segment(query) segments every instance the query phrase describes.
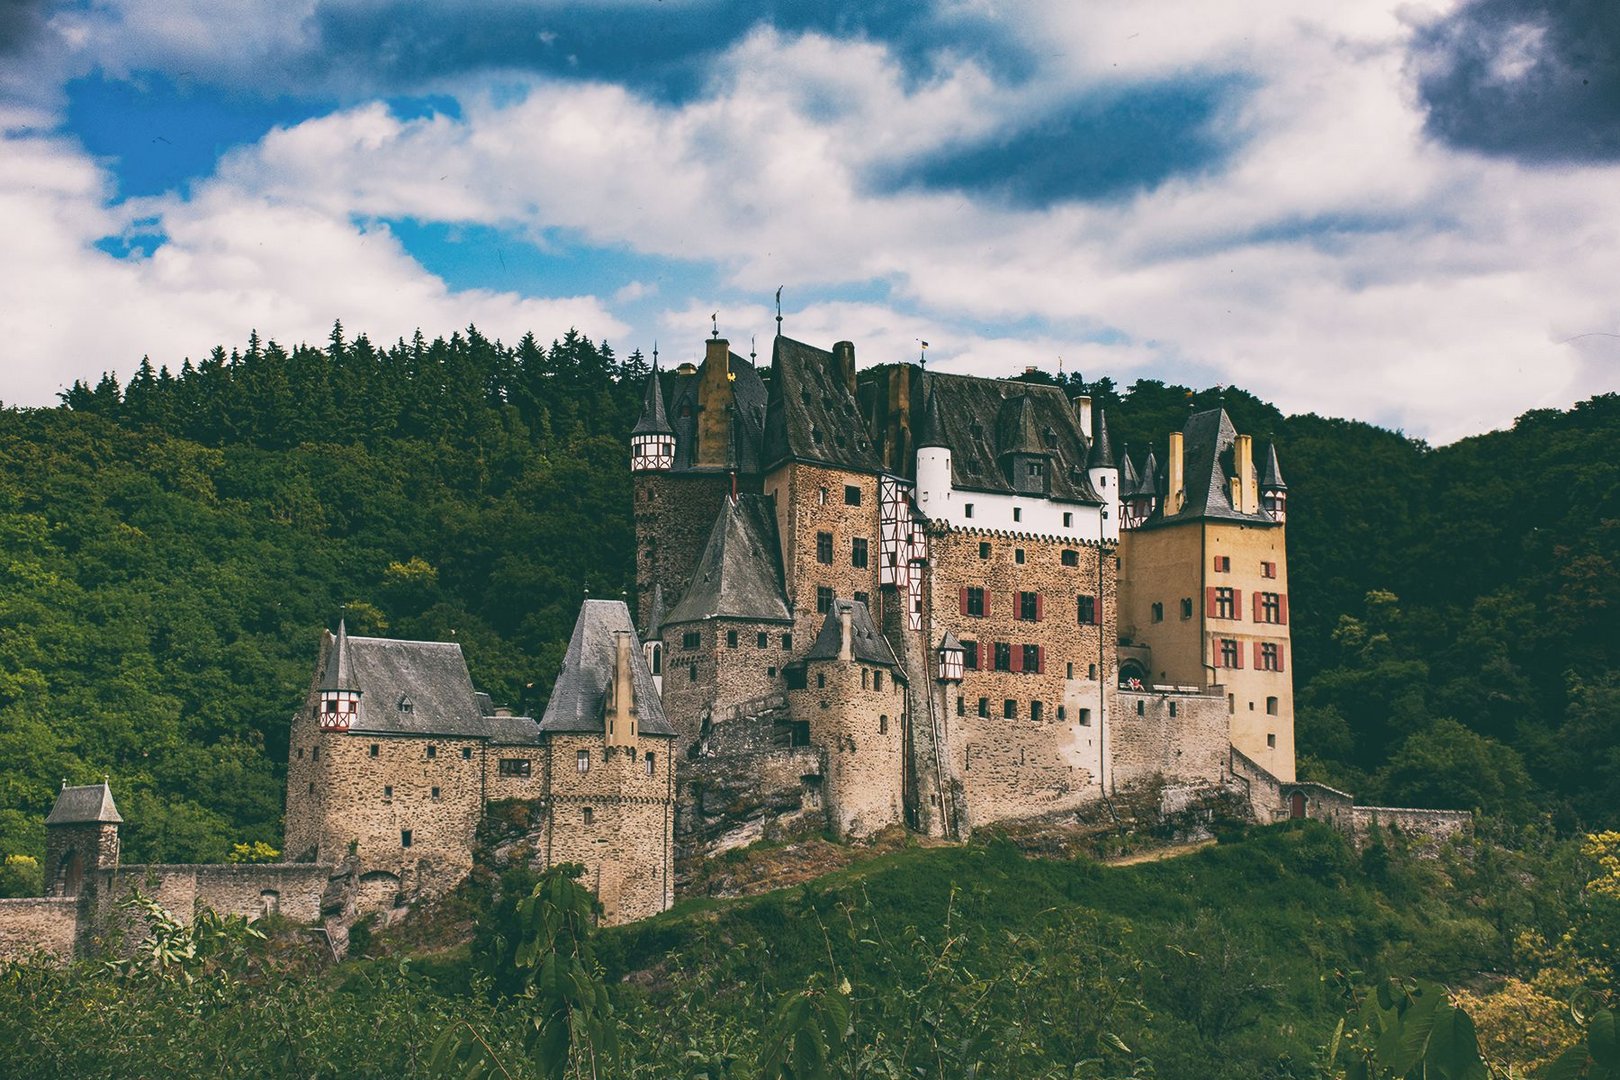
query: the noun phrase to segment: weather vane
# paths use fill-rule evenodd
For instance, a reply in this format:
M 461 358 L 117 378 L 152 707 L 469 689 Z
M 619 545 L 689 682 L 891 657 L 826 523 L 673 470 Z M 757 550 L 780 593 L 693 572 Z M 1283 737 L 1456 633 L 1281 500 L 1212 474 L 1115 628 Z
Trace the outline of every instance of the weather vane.
M 657 339 L 654 340 L 652 354 L 653 352 L 653 363 L 655 367 L 657 366 L 659 355 Z
M 757 358 L 756 345 L 756 336 L 751 334 L 750 343 L 750 358 L 751 362 L 755 362 Z
M 923 368 L 926 368 L 926 351 L 929 346 L 929 342 L 918 339 L 920 343 L 920 363 Z
M 781 334 L 783 318 L 781 306 L 781 301 L 783 286 L 779 286 L 775 293 L 776 307 L 776 320 L 778 327 L 778 336 L 782 335 Z
M 718 333 L 717 312 L 711 315 L 711 320 L 713 325 L 712 332 L 712 336 L 714 339 L 718 339 Z

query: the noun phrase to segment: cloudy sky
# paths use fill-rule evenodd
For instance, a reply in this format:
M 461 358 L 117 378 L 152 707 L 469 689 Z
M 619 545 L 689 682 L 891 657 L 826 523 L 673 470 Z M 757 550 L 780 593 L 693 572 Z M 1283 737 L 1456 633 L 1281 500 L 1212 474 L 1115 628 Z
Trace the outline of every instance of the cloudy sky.
M 818 344 L 852 338 L 862 363 L 914 358 L 921 338 L 944 370 L 1011 375 L 1032 364 L 1101 376 L 1244 386 L 1290 410 L 1367 418 L 1440 443 L 1620 386 L 1620 8 L 1610 0 L 1476 0 L 1466 3 L 1105 0 L 467 0 L 429 5 L 409 0 L 0 0 L 0 400 L 45 405 L 73 378 L 133 369 L 143 353 L 170 366 L 258 331 L 285 343 L 324 339 L 334 318 L 379 340 L 475 325 L 510 342 L 530 327 L 547 340 L 572 326 L 625 352 L 658 344 L 667 362 L 699 356 L 712 312 L 740 352 L 755 334 L 766 354 L 780 285 L 787 334 Z

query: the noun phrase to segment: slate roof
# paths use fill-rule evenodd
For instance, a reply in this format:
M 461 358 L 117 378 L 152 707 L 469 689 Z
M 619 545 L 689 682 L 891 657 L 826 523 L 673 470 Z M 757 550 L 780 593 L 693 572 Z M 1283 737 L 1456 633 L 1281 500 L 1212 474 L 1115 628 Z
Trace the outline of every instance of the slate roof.
M 763 495 L 747 494 L 724 500 L 686 592 L 664 620 L 664 626 L 716 617 L 789 622 L 791 615 L 786 598 L 775 515 L 772 503 Z
M 924 383 L 926 387 L 922 421 L 915 444 L 917 448 L 930 447 L 948 447 L 941 417 L 938 398 L 932 391 L 931 384 Z
M 665 601 L 661 583 L 655 583 L 652 598 L 648 625 L 645 629 L 644 639 L 650 640 L 658 638 L 663 625 L 667 621 Z
M 656 435 L 673 434 L 675 429 L 670 425 L 665 408 L 659 370 L 656 361 L 647 378 L 642 409 L 639 419 L 632 432 L 633 435 Z
M 1179 513 L 1167 517 L 1164 513 L 1165 500 L 1148 524 L 1176 522 L 1204 518 L 1273 524 L 1271 517 L 1263 512 L 1245 514 L 1232 506 L 1229 478 L 1234 468 L 1236 429 L 1222 407 L 1193 414 L 1188 419 L 1183 430 L 1183 440 L 1185 501 Z
M 46 826 L 95 823 L 122 823 L 122 819 L 118 812 L 109 786 L 105 781 L 99 784 L 80 786 L 63 786 L 46 820 Z
M 882 463 L 846 381 L 837 371 L 833 354 L 779 335 L 773 343 L 772 373 L 762 463 L 767 467 L 789 458 L 826 464 L 839 468 L 875 473 L 882 470 Z
M 928 373 L 929 397 L 937 402 L 937 420 L 943 436 L 941 444 L 950 447 L 953 483 L 956 488 L 1019 495 L 1000 467 L 999 457 L 1007 448 L 998 442 L 1010 434 L 1024 442 L 1027 427 L 1035 431 L 1036 451 L 1050 457 L 1050 497 L 1064 501 L 1099 504 L 1104 501 L 1092 487 L 1085 472 L 1089 447 L 1070 404 L 1059 387 L 932 372 Z M 1024 404 L 1008 406 L 1009 401 L 1023 396 Z
M 1108 432 L 1105 412 L 1099 409 L 1096 414 L 1095 436 L 1088 453 L 1087 466 L 1093 469 L 1099 468 L 1106 469 L 1116 467 Z
M 1266 453 L 1266 460 L 1260 481 L 1260 490 L 1271 489 L 1287 490 L 1287 486 L 1283 479 L 1278 461 L 1275 443 L 1268 443 Z
M 363 694 L 350 732 L 424 736 L 433 735 L 494 739 L 500 742 L 534 742 L 537 732 L 533 718 L 486 716 L 486 697 L 475 690 L 459 643 L 405 641 L 381 638 L 346 637 L 354 687 Z M 327 652 L 328 664 L 338 642 L 333 638 Z
M 341 620 L 333 648 L 328 652 L 319 689 L 323 691 L 351 691 L 357 689 L 354 679 L 346 629 L 346 620 Z
M 583 602 L 564 660 L 538 728 L 544 733 L 601 733 L 604 729 L 605 701 L 616 660 L 616 634 L 622 631 L 631 634 L 630 660 L 639 733 L 647 735 L 671 736 L 675 733 L 666 719 L 653 678 L 647 666 L 627 605 L 620 601 L 587 599 Z
M 847 610 L 851 613 L 852 653 L 855 660 L 866 663 L 896 667 L 897 663 L 889 643 L 876 628 L 866 604 L 858 600 L 835 599 L 816 639 L 803 659 L 808 660 L 838 659 L 840 653 L 842 637 L 840 613 Z
M 760 472 L 768 400 L 764 382 L 753 364 L 734 353 L 729 353 L 729 369 L 736 377 L 731 383 L 734 402 L 735 467 L 742 473 Z M 669 403 L 669 422 L 676 437 L 675 471 L 692 469 L 696 451 L 696 435 L 699 406 L 697 395 L 701 372 L 701 368 L 694 374 L 673 373 L 667 377 L 673 385 L 666 399 Z
M 1130 453 L 1129 444 L 1125 445 L 1120 467 L 1120 489 L 1123 497 L 1129 498 L 1139 494 L 1141 482 L 1140 476 L 1136 469 Z

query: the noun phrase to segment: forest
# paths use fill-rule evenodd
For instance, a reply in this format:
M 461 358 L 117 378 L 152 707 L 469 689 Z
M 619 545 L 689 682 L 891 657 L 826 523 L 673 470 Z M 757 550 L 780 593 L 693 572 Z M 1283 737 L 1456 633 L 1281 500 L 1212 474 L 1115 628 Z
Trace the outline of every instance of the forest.
M 127 861 L 214 861 L 241 844 L 278 844 L 288 721 L 310 682 L 320 631 L 344 615 L 355 632 L 461 641 L 478 684 L 504 703 L 541 710 L 582 594 L 620 596 L 634 586 L 627 442 L 648 364 L 572 330 L 546 345 L 530 333 L 511 346 L 467 330 L 380 346 L 335 324 L 325 345 L 287 348 L 259 337 L 176 367 L 143 359 L 130 377 L 88 376 L 63 393 L 60 407 L 0 412 L 0 796 L 0 894 L 33 891 L 25 866 L 43 851 L 43 818 L 60 783 L 111 779 L 124 817 Z M 1620 801 L 1620 454 L 1620 396 L 1523 414 L 1512 427 L 1438 447 L 1358 421 L 1283 413 L 1240 389 L 1193 389 L 1145 379 L 1124 387 L 1071 374 L 1062 381 L 1106 409 L 1116 448 L 1158 449 L 1191 409 L 1223 403 L 1239 429 L 1276 442 L 1290 493 L 1289 545 L 1301 772 L 1379 803 L 1473 809 L 1515 825 L 1543 825 L 1561 835 L 1613 826 Z

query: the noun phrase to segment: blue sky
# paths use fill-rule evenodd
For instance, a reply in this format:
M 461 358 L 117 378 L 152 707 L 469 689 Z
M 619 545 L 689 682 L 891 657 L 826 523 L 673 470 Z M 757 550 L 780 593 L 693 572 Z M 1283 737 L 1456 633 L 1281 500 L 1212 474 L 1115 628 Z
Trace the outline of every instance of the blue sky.
M 257 331 L 285 342 L 323 339 L 333 319 L 383 340 L 475 324 L 494 337 L 557 336 L 569 327 L 673 360 L 698 356 L 712 310 L 734 344 L 767 346 L 780 285 L 788 334 L 817 343 L 854 339 L 862 363 L 914 358 L 920 338 L 943 369 L 1010 376 L 1031 363 L 1115 378 L 1241 384 L 1291 410 L 1362 417 L 1442 442 L 1620 386 L 1620 71 L 1620 14 L 1598 0 L 1298 4 L 1147 0 L 1138 3 L 669 0 L 407 3 L 402 0 L 295 0 L 268 6 L 190 0 L 15 1 L 0 8 L 0 213 L 10 254 L 0 267 L 0 400 L 45 405 L 71 379 L 198 356 Z

